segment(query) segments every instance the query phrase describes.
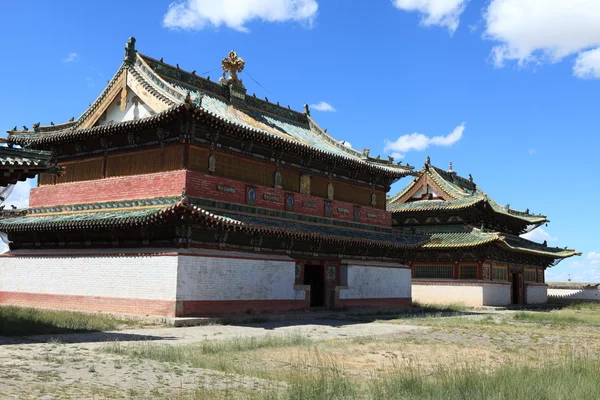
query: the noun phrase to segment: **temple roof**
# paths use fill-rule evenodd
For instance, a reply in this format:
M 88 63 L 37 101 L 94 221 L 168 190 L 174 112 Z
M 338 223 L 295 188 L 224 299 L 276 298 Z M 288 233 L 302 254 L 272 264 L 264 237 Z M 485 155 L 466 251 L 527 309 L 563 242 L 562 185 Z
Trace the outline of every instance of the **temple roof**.
M 507 250 L 549 257 L 556 259 L 567 258 L 576 255 L 582 255 L 573 249 L 552 247 L 531 241 L 518 236 L 497 232 L 485 231 L 466 225 L 440 225 L 438 226 L 417 226 L 412 228 L 419 235 L 424 235 L 429 237 L 430 241 L 423 245 L 423 249 L 429 249 L 433 250 L 457 248 L 463 249 L 476 247 L 492 243 L 496 243 Z
M 513 209 L 508 205 L 502 206 L 487 195 L 471 178 L 465 178 L 458 175 L 451 169 L 447 171 L 429 164 L 429 158 L 422 169 L 415 173 L 415 177 L 411 183 L 405 187 L 397 194 L 388 199 L 387 209 L 393 213 L 409 213 L 439 210 L 453 210 L 466 209 L 479 204 L 487 204 L 495 213 L 505 215 L 531 225 L 539 225 L 548 221 L 546 216 L 541 214 L 533 214 L 528 211 L 520 211 Z M 425 179 L 429 180 L 440 189 L 442 193 L 436 193 L 437 197 L 426 197 L 422 199 L 415 199 L 414 194 L 423 184 Z
M 359 229 L 280 218 L 274 218 L 217 210 L 208 210 L 200 206 L 189 203 L 187 199 L 175 202 L 168 198 L 153 199 L 39 208 L 25 210 L 5 211 L 4 218 L 0 220 L 0 231 L 8 233 L 15 232 L 51 231 L 59 229 L 78 230 L 96 229 L 96 230 L 155 225 L 174 215 L 180 218 L 185 215 L 197 224 L 205 227 L 293 238 L 308 241 L 354 245 L 383 248 L 415 248 L 429 240 L 423 235 L 397 234 L 390 229 L 386 231 L 365 228 Z
M 394 164 L 392 159 L 382 159 L 370 157 L 367 150 L 360 152 L 333 138 L 312 119 L 308 107 L 302 113 L 246 94 L 241 80 L 233 82 L 223 79 L 220 84 L 181 69 L 137 52 L 134 47 L 135 39 L 131 38 L 126 48 L 125 59 L 115 75 L 100 95 L 80 117 L 61 125 L 42 126 L 37 122 L 32 129 L 10 130 L 8 140 L 12 143 L 36 147 L 84 138 L 90 135 L 108 133 L 118 130 L 130 129 L 132 123 L 145 124 L 172 117 L 175 110 L 182 111 L 183 104 L 188 109 L 192 108 L 197 118 L 204 118 L 227 125 L 241 135 L 250 135 L 257 140 L 286 145 L 294 150 L 322 157 L 327 156 L 339 160 L 365 166 L 377 173 L 395 177 L 402 177 L 411 173 L 413 168 Z M 126 122 L 118 121 L 108 125 L 96 126 L 100 117 L 110 104 L 127 90 L 133 90 L 151 109 L 152 116 Z
M 0 145 L 0 186 L 5 186 L 34 177 L 40 173 L 58 173 L 60 169 L 51 162 L 52 153 L 47 151 L 33 150 L 8 147 Z

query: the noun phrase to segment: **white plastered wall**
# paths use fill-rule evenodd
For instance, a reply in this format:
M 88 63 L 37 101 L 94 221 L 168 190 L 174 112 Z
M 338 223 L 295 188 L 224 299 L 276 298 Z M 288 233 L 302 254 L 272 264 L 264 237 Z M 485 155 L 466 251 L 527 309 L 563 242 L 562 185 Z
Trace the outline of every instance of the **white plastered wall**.
M 511 304 L 511 286 L 507 284 L 500 284 L 486 283 L 483 287 L 483 306 L 503 306 Z
M 268 256 L 249 253 L 229 252 L 206 250 L 199 250 L 186 255 L 179 256 L 179 262 L 177 286 L 177 300 L 205 300 L 209 301 L 222 300 L 305 300 L 305 290 L 294 290 L 295 276 L 295 264 L 294 260 L 285 256 Z
M 154 115 L 155 113 L 149 106 L 143 103 L 131 88 L 127 87 L 127 102 L 125 110 L 121 110 L 120 105 L 121 98 L 120 95 L 110 104 L 105 113 L 105 117 L 99 120 L 97 124 L 102 125 L 112 124 L 127 121 L 136 120 Z
M 547 303 L 548 297 L 548 289 L 546 285 L 527 285 L 526 290 L 526 298 L 527 304 L 542 304 Z
M 463 304 L 469 306 L 483 306 L 483 285 L 461 285 L 422 283 L 413 282 L 412 287 L 412 295 L 413 301 L 425 304 Z
M 70 256 L 53 256 L 61 252 L 53 251 L 20 251 L 6 253 L 20 255 L 16 257 L 0 257 L 0 292 L 9 292 L 43 294 L 145 299 L 156 300 L 175 300 L 177 276 L 177 256 L 173 255 L 164 256 L 148 255 L 103 255 L 101 250 L 94 250 L 94 256 L 88 251 L 70 250 Z M 31 256 L 36 254 L 48 254 L 46 256 Z
M 571 289 L 553 288 L 549 287 L 547 290 L 548 297 L 553 297 L 561 299 L 570 300 L 593 300 L 600 301 L 600 291 L 597 287 L 576 289 Z
M 385 298 L 411 298 L 411 271 L 407 268 L 397 268 L 402 265 L 397 265 L 381 263 L 371 263 L 367 265 L 347 263 L 348 273 L 348 289 L 340 291 L 340 299 L 362 299 Z

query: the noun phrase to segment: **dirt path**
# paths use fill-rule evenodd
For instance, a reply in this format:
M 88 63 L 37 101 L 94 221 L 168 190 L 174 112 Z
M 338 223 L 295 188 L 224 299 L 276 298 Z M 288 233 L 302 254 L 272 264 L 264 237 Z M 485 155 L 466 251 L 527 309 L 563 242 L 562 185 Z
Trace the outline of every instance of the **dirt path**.
M 208 340 L 226 340 L 243 337 L 256 337 L 270 335 L 301 334 L 317 341 L 322 340 L 399 335 L 420 331 L 428 331 L 428 327 L 379 323 L 358 323 L 334 320 L 315 320 L 311 321 L 290 321 L 243 325 L 217 325 L 180 328 L 162 327 L 145 328 L 111 332 L 33 336 L 21 338 L 10 338 L 0 337 L 0 398 L 43 398 L 47 399 L 72 398 L 87 398 L 91 392 L 95 398 L 137 398 L 152 395 L 159 396 L 202 387 L 208 389 L 263 390 L 280 386 L 280 383 L 251 377 L 223 373 L 218 371 L 188 367 L 184 365 L 168 365 L 150 360 L 138 360 L 97 351 L 108 342 L 117 340 L 123 345 L 134 345 L 145 342 L 179 345 L 190 344 Z

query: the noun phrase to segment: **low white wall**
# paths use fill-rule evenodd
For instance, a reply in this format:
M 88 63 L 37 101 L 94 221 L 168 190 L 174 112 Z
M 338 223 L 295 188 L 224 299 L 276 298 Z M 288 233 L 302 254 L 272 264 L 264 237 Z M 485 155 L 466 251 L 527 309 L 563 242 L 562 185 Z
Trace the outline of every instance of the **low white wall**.
M 411 271 L 407 268 L 397 268 L 392 264 L 374 263 L 367 265 L 348 263 L 348 289 L 344 290 L 340 292 L 340 299 L 363 299 L 386 298 L 411 298 Z
M 295 262 L 290 258 L 283 256 L 260 256 L 249 253 L 205 251 L 179 257 L 179 263 L 177 285 L 177 300 L 305 300 L 305 290 L 294 290 L 295 276 Z
M 37 252 L 10 252 L 6 254 L 24 254 L 18 257 L 0 257 L 0 292 L 9 292 L 43 294 L 147 299 L 156 300 L 175 300 L 177 281 L 177 256 L 147 256 L 143 255 L 119 256 L 108 255 L 86 256 L 82 250 L 71 256 L 43 256 L 49 252 L 37 251 L 41 256 L 31 257 Z
M 550 287 L 547 290 L 548 297 L 554 297 L 566 300 L 591 300 L 600 301 L 600 292 L 597 287 L 576 289 L 554 289 Z
M 527 304 L 542 304 L 547 303 L 548 298 L 547 297 L 547 285 L 526 285 L 526 298 Z
M 511 286 L 508 284 L 502 284 L 486 283 L 483 287 L 483 306 L 503 306 L 511 304 Z
M 454 285 L 443 282 L 437 283 L 420 283 L 413 281 L 412 286 L 412 295 L 413 301 L 425 304 L 463 304 L 469 306 L 483 306 L 483 285 Z

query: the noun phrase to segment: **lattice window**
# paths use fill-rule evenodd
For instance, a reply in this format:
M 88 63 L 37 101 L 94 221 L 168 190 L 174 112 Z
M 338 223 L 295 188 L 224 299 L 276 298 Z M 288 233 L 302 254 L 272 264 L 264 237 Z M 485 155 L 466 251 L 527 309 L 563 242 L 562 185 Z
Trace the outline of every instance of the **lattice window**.
M 166 147 L 164 150 L 164 165 L 163 170 L 166 171 L 178 170 L 183 168 L 183 146 L 173 146 L 171 147 Z
M 189 169 L 193 171 L 200 172 L 207 172 L 208 168 L 208 160 L 209 154 L 208 150 L 195 147 L 190 147 L 189 152 Z
M 452 279 L 453 274 L 452 273 L 453 267 L 448 265 L 434 266 L 421 265 L 414 267 L 414 278 L 421 279 L 425 278 L 434 279 Z
M 245 182 L 258 184 L 264 186 L 273 186 L 274 167 L 254 162 L 241 158 L 224 154 L 216 154 L 216 175 Z M 286 177 L 284 171 L 282 171 L 283 176 L 283 183 L 284 189 L 286 184 Z M 299 173 L 295 176 L 297 188 L 299 185 Z
M 65 174 L 61 176 L 57 177 L 57 183 L 63 183 L 100 179 L 102 178 L 103 162 L 103 158 L 98 158 L 79 162 L 77 162 L 61 165 L 65 170 Z
M 119 155 L 112 155 L 108 157 L 107 172 L 107 177 L 112 177 L 143 174 L 161 172 L 160 157 L 161 150 L 152 150 L 150 151 Z
M 504 267 L 493 267 L 493 274 L 492 279 L 495 280 L 501 280 L 506 281 L 507 279 L 507 269 Z
M 477 266 L 473 265 L 468 265 L 464 266 L 460 266 L 460 279 L 477 279 Z
M 524 272 L 524 280 L 527 282 L 536 282 L 536 272 L 537 271 L 533 270 L 526 269 Z
M 53 175 L 51 174 L 40 174 L 39 177 L 39 186 L 52 185 L 53 183 Z

